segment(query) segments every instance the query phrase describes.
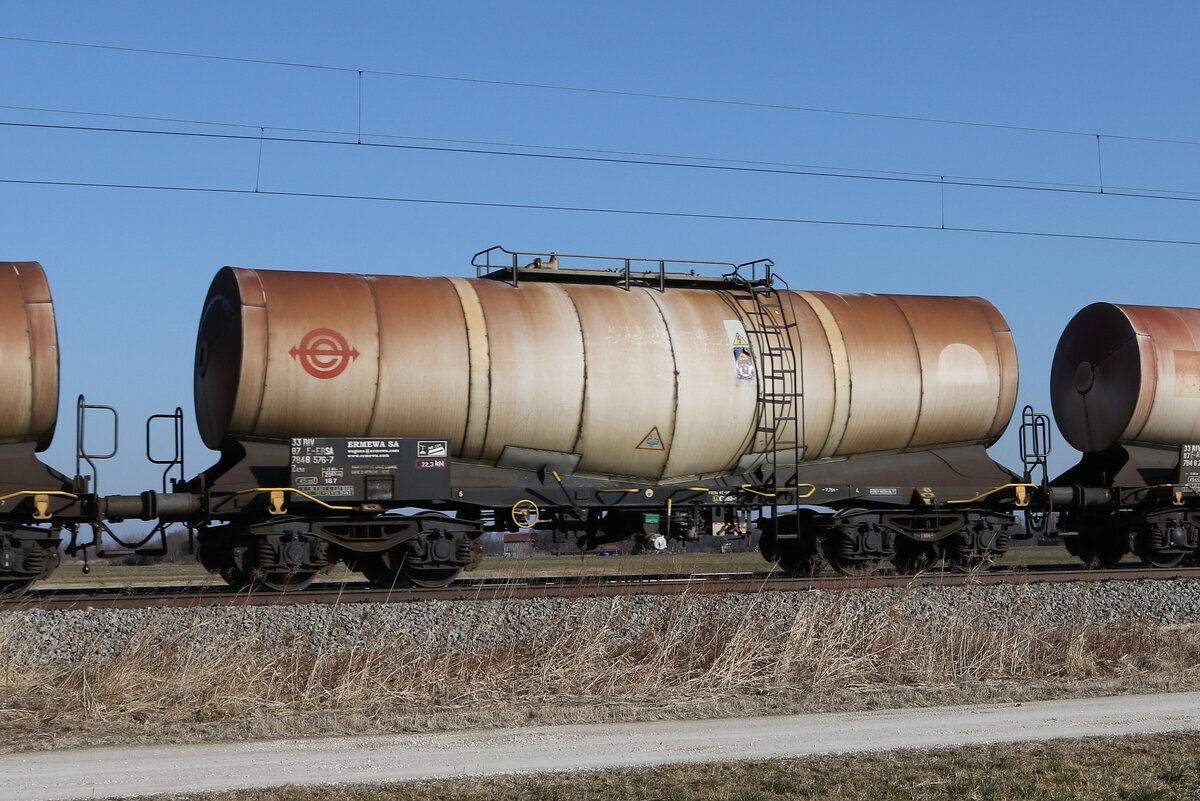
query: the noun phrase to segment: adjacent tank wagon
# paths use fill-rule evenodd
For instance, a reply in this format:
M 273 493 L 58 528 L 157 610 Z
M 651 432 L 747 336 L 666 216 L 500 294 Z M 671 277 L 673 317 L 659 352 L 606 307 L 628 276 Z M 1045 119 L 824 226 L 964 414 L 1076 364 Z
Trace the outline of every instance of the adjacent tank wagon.
M 85 480 L 69 478 L 41 462 L 36 454 L 48 448 L 53 438 L 58 414 L 59 358 L 54 305 L 44 271 L 38 262 L 0 262 L 0 597 L 18 594 L 58 566 L 64 527 L 73 534 L 80 523 L 98 521 L 103 513 Z
M 1056 349 L 1051 376 L 1052 405 L 1058 426 L 1066 441 L 1084 453 L 1079 464 L 1051 483 L 1075 489 L 1072 502 L 1058 520 L 1069 548 L 1087 563 L 1111 565 L 1131 551 L 1150 564 L 1167 567 L 1195 558 L 1200 542 L 1200 309 L 1094 303 L 1078 312 L 1066 327 Z

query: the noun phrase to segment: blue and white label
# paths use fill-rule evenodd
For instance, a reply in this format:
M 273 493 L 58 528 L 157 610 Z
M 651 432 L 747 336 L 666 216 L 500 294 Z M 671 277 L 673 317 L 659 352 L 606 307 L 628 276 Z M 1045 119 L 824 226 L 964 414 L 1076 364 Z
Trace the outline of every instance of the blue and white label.
M 733 357 L 735 378 L 739 380 L 756 380 L 756 370 L 748 336 L 743 323 L 739 320 L 725 320 L 724 323 Z

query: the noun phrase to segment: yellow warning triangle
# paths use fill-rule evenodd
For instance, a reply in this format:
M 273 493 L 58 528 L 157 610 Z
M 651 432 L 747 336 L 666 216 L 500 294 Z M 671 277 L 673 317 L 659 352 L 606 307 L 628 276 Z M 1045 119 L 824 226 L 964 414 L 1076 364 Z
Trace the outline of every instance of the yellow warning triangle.
M 641 441 L 636 447 L 636 449 L 651 450 L 665 450 L 658 428 L 654 427 Z
M 736 334 L 732 343 L 733 346 L 748 346 L 748 342 L 744 336 L 740 332 Z

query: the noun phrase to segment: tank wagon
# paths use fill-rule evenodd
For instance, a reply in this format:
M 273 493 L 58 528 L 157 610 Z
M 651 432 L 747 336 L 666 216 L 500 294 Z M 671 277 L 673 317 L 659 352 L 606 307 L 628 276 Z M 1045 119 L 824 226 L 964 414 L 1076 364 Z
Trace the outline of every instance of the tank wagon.
M 1030 504 L 1030 485 L 985 455 L 1013 415 L 1018 369 L 1011 333 L 999 311 L 981 298 L 846 294 L 789 290 L 764 261 L 740 265 L 518 253 L 496 248 L 476 254 L 476 278 L 377 276 L 225 268 L 216 275 L 205 302 L 197 343 L 195 393 L 198 425 L 205 442 L 222 453 L 216 465 L 174 488 L 185 499 L 160 517 L 197 526 L 203 564 L 237 586 L 254 581 L 282 590 L 303 586 L 328 565 L 341 560 L 381 585 L 440 586 L 479 561 L 481 533 L 533 528 L 590 546 L 631 537 L 652 548 L 713 533 L 743 535 L 757 522 L 764 554 L 794 572 L 812 571 L 824 559 L 845 573 L 869 573 L 887 559 L 903 570 L 918 570 L 939 555 L 966 568 L 1005 550 L 1014 512 Z
M 1051 378 L 1052 405 L 1057 424 L 1065 440 L 1084 454 L 1078 464 L 1050 483 L 1055 487 L 1053 498 L 1064 506 L 1058 521 L 1069 550 L 1089 564 L 1111 565 L 1131 551 L 1148 563 L 1165 568 L 1196 558 L 1200 540 L 1200 309 L 1094 303 L 1079 311 L 1065 328 L 1054 355 Z
M 44 271 L 38 262 L 0 262 L 0 475 L 0 597 L 19 594 L 37 580 L 48 575 L 59 563 L 64 530 L 71 535 L 66 549 L 72 554 L 84 547 L 77 536 L 81 525 L 103 526 L 105 502 L 95 495 L 91 477 L 80 476 L 80 463 L 91 458 L 77 439 L 76 477 L 70 478 L 40 461 L 37 454 L 49 447 L 54 435 L 58 411 L 59 363 L 56 322 L 52 297 Z M 92 408 L 80 397 L 77 409 L 80 416 Z

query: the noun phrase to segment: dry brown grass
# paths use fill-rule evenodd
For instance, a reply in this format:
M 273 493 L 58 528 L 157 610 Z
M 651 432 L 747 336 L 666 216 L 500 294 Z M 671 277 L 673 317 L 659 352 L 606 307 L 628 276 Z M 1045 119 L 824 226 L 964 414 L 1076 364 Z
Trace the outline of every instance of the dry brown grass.
M 820 613 L 805 613 L 788 620 L 763 619 L 755 596 L 694 626 L 685 595 L 635 637 L 623 623 L 633 601 L 621 598 L 583 613 L 571 606 L 521 633 L 418 649 L 387 640 L 346 648 L 335 631 L 266 648 L 230 635 L 222 646 L 211 631 L 166 629 L 167 618 L 146 624 L 114 653 L 84 644 L 79 658 L 52 663 L 9 622 L 0 625 L 0 741 L 8 750 L 94 743 L 236 738 L 696 716 L 711 716 L 1027 698 L 1133 689 L 1172 689 L 1193 685 L 1200 665 L 1200 628 L 1135 624 L 1064 628 L 1007 620 L 988 607 L 968 603 L 935 625 L 911 619 L 896 610 L 864 616 L 848 603 L 834 601 Z

